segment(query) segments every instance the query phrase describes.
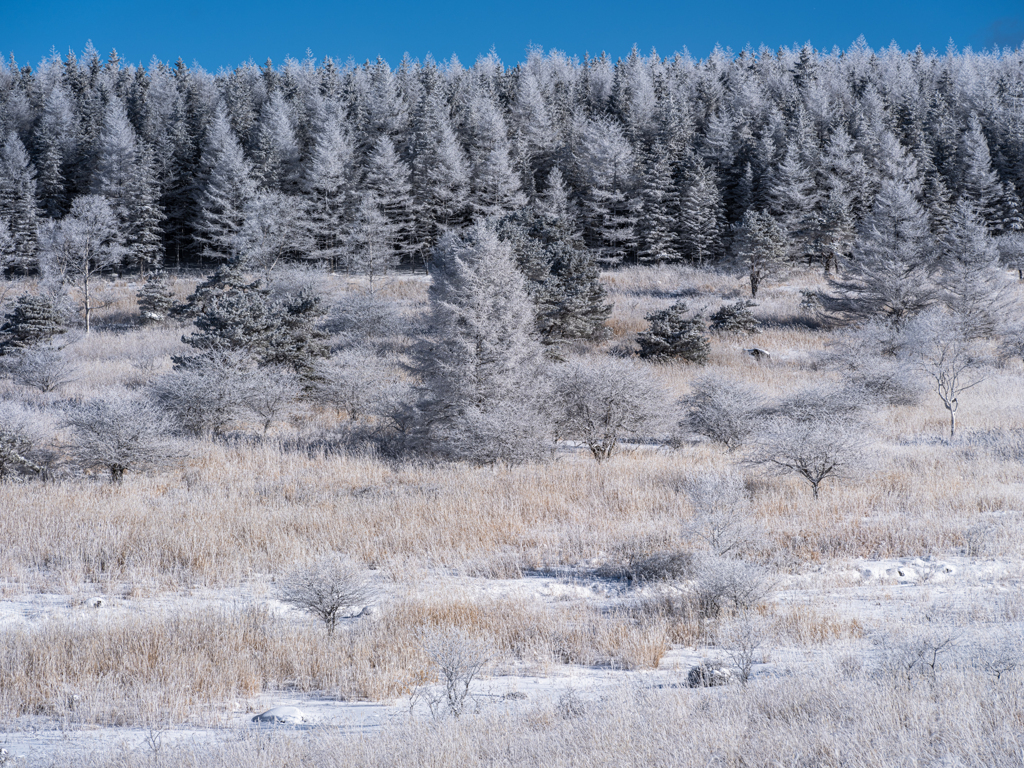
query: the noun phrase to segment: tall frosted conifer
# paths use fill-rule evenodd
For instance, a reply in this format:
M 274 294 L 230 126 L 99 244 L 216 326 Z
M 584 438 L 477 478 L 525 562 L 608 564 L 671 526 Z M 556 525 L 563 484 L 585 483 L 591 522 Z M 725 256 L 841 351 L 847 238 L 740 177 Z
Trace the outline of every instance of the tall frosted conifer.
M 34 267 L 38 245 L 38 212 L 37 208 L 35 172 L 24 146 L 13 130 L 5 138 L 0 150 L 0 218 L 6 219 L 13 242 L 13 261 L 18 268 L 25 270 Z
M 391 139 L 387 136 L 381 136 L 374 145 L 369 155 L 363 180 L 363 190 L 375 194 L 380 210 L 387 219 L 394 234 L 392 242 L 397 256 L 401 259 L 407 259 L 414 253 L 414 246 L 411 237 L 414 223 L 409 166 L 399 156 Z
M 418 348 L 417 359 L 422 382 L 416 442 L 421 449 L 438 456 L 481 463 L 516 462 L 538 457 L 544 448 L 544 426 L 538 414 L 539 398 L 537 380 L 540 346 L 531 334 L 534 322 L 534 308 L 526 294 L 523 276 L 516 270 L 509 245 L 500 241 L 492 228 L 478 223 L 461 237 L 451 232 L 440 243 L 432 268 L 434 280 L 429 290 L 431 336 Z
M 356 174 L 353 141 L 340 117 L 336 115 L 329 115 L 317 135 L 311 158 L 308 164 L 303 185 L 307 203 L 307 208 L 316 257 L 328 261 L 333 267 L 342 256 L 344 249 L 344 238 L 349 222 L 351 205 L 350 194 Z
M 200 211 L 197 226 L 201 240 L 207 246 L 206 255 L 215 258 L 226 258 L 236 255 L 238 243 L 237 237 L 243 225 L 245 207 L 255 197 L 256 189 L 249 164 L 245 159 L 222 105 L 218 105 L 209 127 L 202 155 L 203 190 L 199 200 Z

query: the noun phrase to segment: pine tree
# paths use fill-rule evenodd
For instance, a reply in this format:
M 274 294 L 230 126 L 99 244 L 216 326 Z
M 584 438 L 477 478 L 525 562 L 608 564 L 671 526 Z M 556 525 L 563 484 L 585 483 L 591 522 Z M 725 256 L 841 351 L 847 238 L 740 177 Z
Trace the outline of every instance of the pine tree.
M 704 321 L 701 315 L 690 316 L 687 305 L 681 300 L 667 309 L 650 314 L 646 318 L 650 325 L 649 329 L 637 335 L 637 341 L 640 347 L 640 357 L 660 360 L 667 360 L 678 358 L 701 365 L 707 362 L 710 352 L 710 346 Z
M 471 196 L 469 202 L 477 222 L 487 218 L 497 219 L 523 205 L 527 201 L 521 190 L 521 180 L 513 170 L 507 126 L 498 107 L 490 96 L 481 92 L 471 101 L 467 121 L 470 167 Z
M 263 106 L 257 131 L 255 176 L 264 189 L 292 194 L 298 191 L 300 183 L 300 152 L 294 131 L 291 110 L 288 104 L 279 92 L 274 92 Z
M 700 265 L 717 262 L 724 253 L 723 235 L 724 231 L 724 208 L 715 173 L 701 159 L 691 155 L 685 164 L 684 189 L 680 205 L 680 214 L 678 224 L 681 249 L 683 256 Z
M 369 155 L 362 185 L 363 190 L 374 194 L 380 209 L 394 233 L 391 242 L 397 258 L 407 261 L 412 258 L 415 248 L 411 238 L 413 229 L 414 219 L 409 167 L 397 154 L 393 141 L 386 135 L 378 139 Z
M 329 262 L 333 270 L 343 254 L 345 233 L 349 225 L 351 202 L 349 197 L 356 175 L 354 152 L 354 143 L 339 116 L 331 115 L 326 120 L 317 135 L 311 158 L 308 164 L 303 186 L 308 205 L 308 213 L 316 256 Z
M 243 225 L 245 206 L 255 197 L 256 189 L 249 166 L 234 135 L 222 106 L 218 106 L 209 127 L 202 155 L 202 192 L 199 198 L 199 216 L 197 227 L 201 240 L 207 247 L 205 253 L 206 257 L 223 259 L 236 255 L 239 243 L 237 237 Z
M 585 119 L 577 121 L 572 135 L 573 185 L 580 193 L 580 206 L 585 242 L 602 264 L 613 265 L 619 264 L 635 255 L 636 235 L 636 209 L 638 202 L 632 194 L 635 184 L 635 156 L 632 148 L 617 124 L 607 119 Z
M 93 178 L 93 192 L 106 198 L 117 216 L 121 238 L 128 249 L 130 260 L 152 268 L 160 265 L 162 250 L 159 227 L 164 216 L 158 204 L 159 193 L 152 156 L 141 143 L 129 122 L 124 104 L 119 99 L 111 99 L 108 105 L 103 128 L 98 141 L 96 166 Z
M 993 168 L 989 145 L 982 131 L 980 122 L 976 114 L 972 113 L 969 122 L 968 130 L 963 139 L 962 146 L 962 172 L 961 193 L 974 205 L 991 233 L 997 235 L 1004 231 L 1006 214 L 1003 188 Z
M 6 137 L 0 151 L 0 218 L 6 219 L 14 245 L 14 264 L 22 271 L 28 270 L 36 266 L 36 254 L 38 247 L 38 214 L 36 198 L 35 172 L 23 144 L 13 130 Z
M 768 194 L 770 202 L 770 211 L 785 233 L 787 251 L 791 258 L 797 259 L 805 255 L 812 249 L 815 236 L 815 210 L 817 202 L 812 176 L 794 149 L 790 148 L 786 153 L 783 162 L 774 168 L 769 181 Z
M 939 280 L 943 290 L 943 303 L 959 320 L 960 325 L 967 338 L 974 340 L 994 338 L 1019 311 L 1014 291 L 999 261 L 999 254 L 991 237 L 970 201 L 962 200 L 952 209 L 950 226 L 939 242 L 942 264 Z
M 379 201 L 374 192 L 368 191 L 362 195 L 347 241 L 347 261 L 349 272 L 367 277 L 370 294 L 374 292 L 374 281 L 395 267 L 398 261 L 396 248 L 397 232 L 396 228 L 383 212 Z
M 637 225 L 638 259 L 644 263 L 671 263 L 679 260 L 678 239 L 675 226 L 680 210 L 678 191 L 674 183 L 671 163 L 664 146 L 656 145 L 646 154 L 641 175 L 640 190 L 641 205 Z
M 436 91 L 424 97 L 418 106 L 415 122 L 415 152 L 412 163 L 412 192 L 416 205 L 415 241 L 421 250 L 421 260 L 425 261 L 428 253 L 437 243 L 448 228 L 463 226 L 468 219 L 469 211 L 468 203 L 470 183 L 469 165 L 448 115 L 448 106 Z
M 161 322 L 169 316 L 174 305 L 173 295 L 164 277 L 157 273 L 151 273 L 137 294 L 137 303 L 143 324 L 151 324 Z
M 66 332 L 67 327 L 62 313 L 51 298 L 45 295 L 24 294 L 18 298 L 12 311 L 5 316 L 3 324 L 0 328 L 0 355 L 41 345 Z
M 845 272 L 829 280 L 830 292 L 819 297 L 826 315 L 840 321 L 854 321 L 882 317 L 898 328 L 910 318 L 933 305 L 939 299 L 939 291 L 934 281 L 935 263 L 930 254 L 932 240 L 927 227 L 927 216 L 916 198 L 914 185 L 887 179 L 876 199 L 870 216 L 864 223 L 853 246 L 853 254 Z
M 493 229 L 477 224 L 462 237 L 450 233 L 443 239 L 432 266 L 434 279 L 429 290 L 431 336 L 417 350 L 417 361 L 422 383 L 414 445 L 427 453 L 450 459 L 462 459 L 479 463 L 516 462 L 539 457 L 544 447 L 542 422 L 539 416 L 539 394 L 536 379 L 540 345 L 530 336 L 534 324 L 533 307 L 526 294 L 523 277 L 515 268 L 509 246 L 499 241 Z
M 35 136 L 37 164 L 37 197 L 43 213 L 50 218 L 59 218 L 66 212 L 68 204 L 65 166 L 67 158 L 73 148 L 75 119 L 69 98 L 62 87 L 55 85 L 46 97 Z

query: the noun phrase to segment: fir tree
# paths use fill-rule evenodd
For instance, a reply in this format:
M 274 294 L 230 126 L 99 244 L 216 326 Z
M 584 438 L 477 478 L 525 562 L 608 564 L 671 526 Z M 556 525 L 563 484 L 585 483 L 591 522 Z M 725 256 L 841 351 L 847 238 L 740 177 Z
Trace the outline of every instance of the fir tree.
M 14 263 L 20 270 L 27 270 L 36 266 L 36 254 L 38 247 L 38 213 L 36 199 L 35 172 L 23 144 L 13 130 L 6 137 L 0 149 L 0 218 L 6 219 L 14 245 Z
M 151 273 L 137 293 L 137 303 L 143 324 L 152 324 L 162 322 L 169 316 L 174 305 L 173 296 L 165 278 L 157 273 Z
M 67 328 L 63 314 L 51 298 L 44 295 L 24 294 L 18 298 L 12 311 L 5 316 L 3 324 L 0 328 L 0 355 L 41 345 L 66 332 Z
M 493 230 L 477 224 L 463 238 L 449 233 L 440 245 L 433 264 L 434 279 L 429 290 L 431 335 L 417 350 L 417 361 L 422 383 L 414 445 L 425 452 L 450 459 L 462 459 L 480 463 L 513 462 L 539 457 L 543 449 L 544 426 L 539 416 L 539 395 L 536 378 L 540 347 L 531 335 L 534 323 L 533 308 L 526 294 L 523 277 L 515 268 L 509 246 L 500 242 Z
M 203 189 L 199 199 L 199 217 L 197 225 L 201 240 L 207 247 L 205 253 L 208 257 L 223 259 L 236 255 L 239 243 L 237 237 L 243 225 L 245 206 L 255 197 L 256 187 L 252 179 L 251 170 L 233 133 L 223 108 L 219 105 L 208 130 L 202 154 L 202 169 Z
M 640 357 L 661 360 L 668 360 L 677 358 L 702 365 L 707 362 L 710 352 L 710 346 L 704 321 L 700 315 L 690 316 L 687 305 L 681 301 L 664 310 L 652 313 L 645 318 L 650 324 L 649 329 L 637 335 L 637 341 L 640 347 Z
M 356 174 L 353 142 L 339 117 L 332 115 L 326 120 L 317 136 L 303 185 L 308 205 L 308 213 L 316 257 L 327 260 L 333 269 L 343 254 L 345 233 L 348 229 L 351 204 L 349 196 Z
M 718 261 L 723 254 L 724 208 L 715 173 L 701 159 L 691 155 L 685 166 L 684 189 L 680 205 L 680 214 L 678 222 L 681 249 L 683 255 L 695 263 L 701 265 Z
M 409 167 L 398 155 L 390 137 L 382 136 L 374 145 L 368 159 L 362 185 L 363 190 L 374 194 L 380 210 L 386 218 L 393 234 L 391 241 L 393 250 L 399 259 L 409 260 L 415 251 L 411 238 L 414 220 Z

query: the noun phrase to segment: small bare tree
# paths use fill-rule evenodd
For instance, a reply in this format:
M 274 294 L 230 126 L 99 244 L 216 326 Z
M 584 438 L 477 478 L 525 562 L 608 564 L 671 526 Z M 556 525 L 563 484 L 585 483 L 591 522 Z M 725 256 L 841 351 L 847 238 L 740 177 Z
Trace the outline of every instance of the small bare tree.
M 766 405 L 764 397 L 754 389 L 719 376 L 709 375 L 696 380 L 689 396 L 683 399 L 686 411 L 680 426 L 691 433 L 703 436 L 725 445 L 729 451 L 734 451 L 749 439 L 764 412 Z
M 2 369 L 15 383 L 35 388 L 44 393 L 55 392 L 67 384 L 75 380 L 76 367 L 61 349 L 47 346 L 26 348 L 4 358 Z
M 445 687 L 440 695 L 422 688 L 417 698 L 424 698 L 433 716 L 438 717 L 446 713 L 457 719 L 464 712 L 470 696 L 471 683 L 491 659 L 492 651 L 487 642 L 471 637 L 463 628 L 448 628 L 444 630 L 426 630 L 421 634 L 424 650 L 430 659 L 440 683 Z
M 40 412 L 12 402 L 0 402 L 0 480 L 19 474 L 38 475 L 44 473 L 43 461 L 39 454 L 40 445 L 44 439 L 40 425 Z
M 691 533 L 704 540 L 715 555 L 723 556 L 743 550 L 753 542 L 759 533 L 758 527 L 749 519 L 750 504 L 741 478 L 735 474 L 705 474 L 689 479 L 685 486 L 685 491 L 694 509 L 694 517 L 686 527 L 686 532 Z
M 763 419 L 745 458 L 745 463 L 779 475 L 797 474 L 810 484 L 814 498 L 818 498 L 820 485 L 827 479 L 837 479 L 847 476 L 863 466 L 865 455 L 864 428 L 859 418 L 842 413 L 818 413 L 810 417 L 797 411 L 784 411 Z
M 985 380 L 983 368 L 985 360 L 980 346 L 967 331 L 961 319 L 940 310 L 933 310 L 917 317 L 906 327 L 904 347 L 913 365 L 933 383 L 934 389 L 948 413 L 950 421 L 950 440 L 955 438 L 960 395 Z
M 577 360 L 555 373 L 553 405 L 556 438 L 578 440 L 585 444 L 598 461 L 610 458 L 623 438 L 647 436 L 659 430 L 669 409 L 667 396 L 646 371 L 626 361 L 606 360 L 591 362 Z
M 168 435 L 172 427 L 164 412 L 152 404 L 128 399 L 95 399 L 70 409 L 65 416 L 64 424 L 72 429 L 71 451 L 78 461 L 87 468 L 97 467 L 109 470 L 111 482 L 121 483 L 126 472 L 141 470 L 161 465 L 176 454 Z
M 315 616 L 324 622 L 329 635 L 333 634 L 343 611 L 366 606 L 379 595 L 379 587 L 369 571 L 365 567 L 338 553 L 331 553 L 309 564 L 297 567 L 278 582 L 278 593 L 281 601 L 299 608 Z

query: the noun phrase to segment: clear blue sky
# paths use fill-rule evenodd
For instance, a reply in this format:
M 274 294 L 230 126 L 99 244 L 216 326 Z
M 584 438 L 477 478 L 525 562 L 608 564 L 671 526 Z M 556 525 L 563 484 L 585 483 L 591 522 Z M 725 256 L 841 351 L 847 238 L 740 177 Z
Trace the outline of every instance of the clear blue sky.
M 19 63 L 36 65 L 54 47 L 63 54 L 70 48 L 78 52 L 90 38 L 104 57 L 113 47 L 128 61 L 148 63 L 153 54 L 163 61 L 196 61 L 211 72 L 249 60 L 281 62 L 286 55 L 302 59 L 309 48 L 317 59 L 328 56 L 359 61 L 381 55 L 394 65 L 405 51 L 420 59 L 429 52 L 442 61 L 455 52 L 466 66 L 493 46 L 506 65 L 522 60 L 529 45 L 558 49 L 575 56 L 606 51 L 614 57 L 625 55 L 634 43 L 646 54 L 654 46 L 663 56 L 687 47 L 693 56 L 705 57 L 717 42 L 738 51 L 747 44 L 773 47 L 811 42 L 819 49 L 846 48 L 862 33 L 874 49 L 888 45 L 893 39 L 902 47 L 944 50 L 951 37 L 958 46 L 979 49 L 995 44 L 1017 47 L 1024 41 L 1024 12 L 1020 0 L 859 0 L 784 2 L 737 0 L 664 0 L 567 2 L 484 0 L 438 3 L 397 0 L 388 3 L 310 0 L 295 2 L 188 0 L 155 3 L 136 0 L 0 0 L 0 50 L 6 58 L 12 51 Z

